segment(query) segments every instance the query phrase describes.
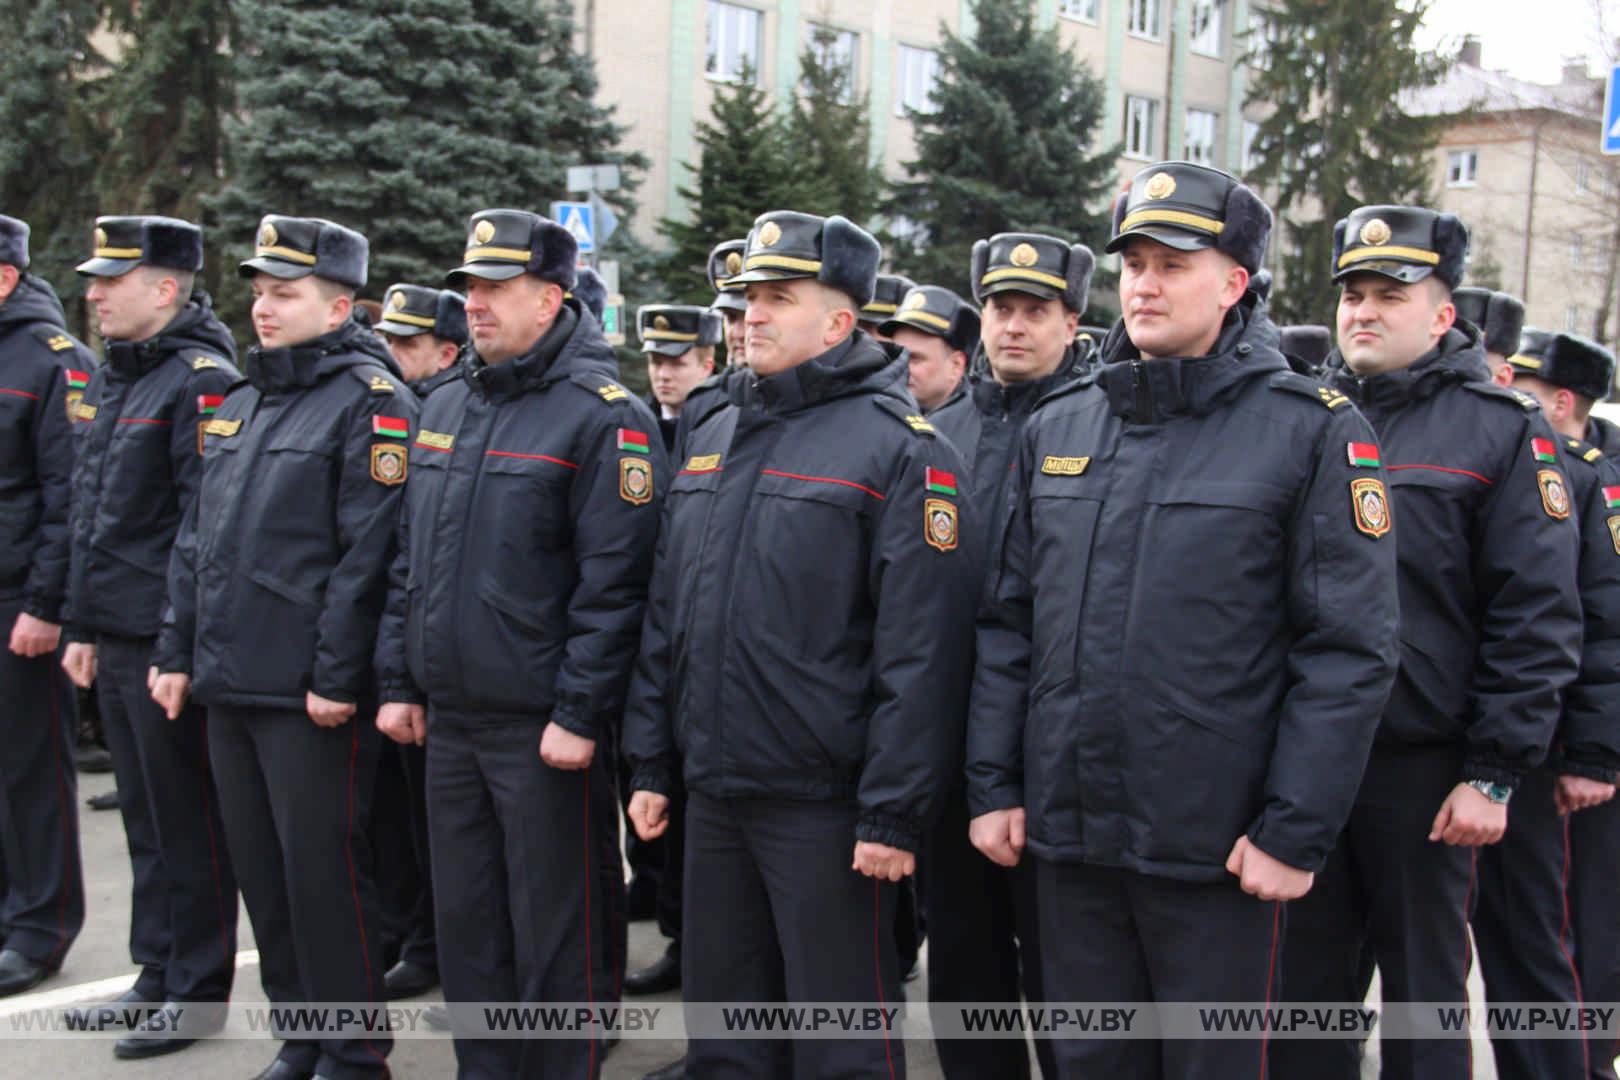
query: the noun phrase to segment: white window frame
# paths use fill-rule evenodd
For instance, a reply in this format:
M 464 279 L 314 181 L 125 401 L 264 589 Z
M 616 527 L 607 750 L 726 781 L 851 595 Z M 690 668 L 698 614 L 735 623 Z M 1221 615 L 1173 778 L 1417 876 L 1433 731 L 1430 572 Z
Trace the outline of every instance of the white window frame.
M 713 82 L 739 83 L 744 64 L 752 68 L 753 84 L 758 86 L 762 77 L 764 13 L 757 9 L 723 0 L 707 0 L 705 76 Z M 733 47 L 745 38 L 744 25 L 750 22 L 753 30 L 751 46 L 747 51 Z M 719 43 L 714 40 L 718 35 Z
M 1218 59 L 1223 56 L 1226 0 L 1193 0 L 1190 12 L 1191 24 L 1189 38 L 1189 48 L 1195 54 Z M 1200 27 L 1200 19 L 1204 20 Z
M 1131 36 L 1154 41 L 1162 41 L 1163 31 L 1163 0 L 1127 0 L 1128 5 L 1127 22 L 1128 31 Z M 1152 18 L 1139 18 L 1139 13 L 1145 16 L 1150 13 Z
M 1447 151 L 1446 186 L 1450 188 L 1464 188 L 1477 186 L 1479 150 L 1470 148 Z
M 910 110 L 926 114 L 934 111 L 935 107 L 930 99 L 938 80 L 939 58 L 936 50 L 901 43 L 896 49 L 896 78 L 895 116 L 905 118 Z M 920 84 L 915 87 L 910 85 L 914 80 Z
M 843 104 L 853 104 L 860 94 L 859 75 L 860 40 L 857 32 L 824 23 L 806 22 L 805 27 L 805 48 L 819 52 L 831 51 L 843 63 L 847 76 Z M 818 31 L 828 31 L 835 35 L 835 40 L 830 43 L 827 50 L 823 50 L 816 40 Z
M 1064 18 L 1092 25 L 1097 25 L 1099 21 L 1098 12 L 1099 0 L 1059 0 L 1058 9 L 1058 14 Z
M 1248 24 L 1244 40 L 1245 53 L 1248 66 L 1258 71 L 1268 70 L 1271 63 L 1271 47 L 1274 40 L 1274 24 L 1266 11 L 1250 10 L 1248 17 Z
M 1209 110 L 1189 108 L 1185 110 L 1183 128 L 1183 157 L 1190 162 L 1211 167 L 1216 167 L 1220 128 L 1220 114 Z M 1194 134 L 1208 136 L 1198 140 L 1199 154 L 1194 153 Z M 1195 134 L 1194 128 L 1195 123 L 1206 130 Z
M 1160 102 L 1155 98 L 1126 94 L 1124 113 L 1124 156 L 1140 160 L 1154 161 L 1158 158 L 1159 137 L 1157 130 L 1160 108 Z M 1133 127 L 1137 125 L 1139 115 L 1145 114 L 1145 132 L 1141 140 L 1132 140 Z

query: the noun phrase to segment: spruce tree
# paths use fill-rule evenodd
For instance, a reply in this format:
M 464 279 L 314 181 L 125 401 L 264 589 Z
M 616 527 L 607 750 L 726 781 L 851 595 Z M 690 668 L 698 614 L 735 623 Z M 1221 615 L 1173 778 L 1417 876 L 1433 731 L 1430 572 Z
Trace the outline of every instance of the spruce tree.
M 840 214 L 865 227 L 876 212 L 882 184 L 881 173 L 870 164 L 870 122 L 865 103 L 855 95 L 852 71 L 836 53 L 837 31 L 814 24 L 809 42 L 800 57 L 801 84 L 784 121 L 787 160 L 814 165 L 797 171 L 786 207 L 820 215 Z
M 370 294 L 399 279 L 434 284 L 460 258 L 468 214 L 494 205 L 546 212 L 550 201 L 566 197 L 566 167 L 577 163 L 619 163 L 624 186 L 604 197 L 628 221 L 642 158 L 616 149 L 623 130 L 594 98 L 597 84 L 591 61 L 574 47 L 571 6 L 559 0 L 355 0 L 338 7 L 309 0 L 266 0 L 239 8 L 239 118 L 230 126 L 232 181 L 216 203 L 235 257 L 250 248 L 255 220 L 265 212 L 327 217 L 366 233 L 371 245 Z M 607 252 L 635 249 L 624 228 Z
M 915 228 L 896 245 L 895 264 L 914 279 L 942 284 L 969 296 L 967 277 L 972 242 L 1008 230 L 1040 231 L 1088 244 L 1098 251 L 1109 235 L 1108 199 L 1113 187 L 1117 146 L 1102 142 L 1103 85 L 1060 41 L 1056 28 L 1037 29 L 1034 0 L 971 0 L 975 33 L 968 39 L 947 31 L 940 51 L 940 72 L 931 112 L 915 112 L 917 158 L 904 166 L 909 179 L 895 184 L 887 211 Z
M 158 213 L 207 224 L 202 202 L 224 185 L 225 123 L 233 102 L 233 69 L 226 45 L 230 39 L 231 6 L 208 0 L 120 0 L 109 12 L 108 27 L 124 36 L 124 45 L 97 95 L 108 118 L 109 139 L 96 176 L 96 195 L 104 213 Z M 208 257 L 205 264 L 206 283 L 215 290 L 224 278 L 223 239 L 217 229 L 205 228 Z
M 664 261 L 665 298 L 673 302 L 706 303 L 713 297 L 705 276 L 709 251 L 721 241 L 744 237 L 760 212 L 785 207 L 784 196 L 791 191 L 793 168 L 786 152 L 786 137 L 780 117 L 774 112 L 765 93 L 754 84 L 752 73 L 745 70 L 737 81 L 716 91 L 709 119 L 696 124 L 697 161 L 683 164 L 691 175 L 690 184 L 676 188 L 690 209 L 687 220 L 665 219 L 659 227 L 672 246 Z
M 1405 114 L 1400 103 L 1408 92 L 1436 83 L 1446 72 L 1447 59 L 1421 52 L 1413 41 L 1429 5 L 1425 0 L 1280 0 L 1269 10 L 1266 61 L 1251 85 L 1249 101 L 1273 107 L 1261 124 L 1255 145 L 1259 164 L 1249 172 L 1251 182 L 1276 189 L 1280 224 L 1276 239 L 1284 242 L 1282 273 L 1271 303 L 1280 321 L 1329 324 L 1337 298 L 1330 278 L 1333 225 L 1362 204 L 1421 203 L 1428 198 L 1433 151 L 1446 119 Z
M 70 326 L 82 335 L 86 329 L 82 303 L 83 287 L 72 267 L 88 256 L 93 220 L 98 211 L 94 193 L 97 159 L 103 148 L 104 132 L 88 102 L 106 62 L 91 44 L 91 36 L 102 20 L 101 6 L 93 0 L 2 0 L 0 18 L 12 37 L 6 49 L 0 51 L 0 210 L 31 224 L 31 270 L 53 284 L 68 310 Z

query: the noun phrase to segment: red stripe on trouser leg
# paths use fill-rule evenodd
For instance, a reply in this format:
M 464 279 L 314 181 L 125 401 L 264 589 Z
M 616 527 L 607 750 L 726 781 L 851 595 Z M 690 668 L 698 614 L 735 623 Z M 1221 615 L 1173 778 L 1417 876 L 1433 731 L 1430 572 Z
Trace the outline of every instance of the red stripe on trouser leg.
M 1568 943 L 1572 920 L 1569 902 L 1569 885 L 1571 866 L 1570 816 L 1564 814 L 1561 819 L 1562 826 L 1563 856 L 1560 890 L 1562 920 L 1559 932 L 1559 946 L 1568 964 L 1573 981 L 1577 1007 L 1584 1007 L 1584 994 L 1579 973 Z M 1583 1038 L 1581 1042 L 1583 1058 L 1583 1068 L 1588 1075 L 1591 1069 L 1590 1048 L 1587 1040 Z
M 1280 931 L 1280 919 L 1283 905 L 1279 902 L 1274 902 L 1273 929 L 1269 953 L 1265 997 L 1265 1005 L 1269 1008 L 1272 998 Z M 1260 1080 L 1265 1080 L 1267 1073 L 1267 1057 L 1269 1041 L 1269 1027 L 1263 1026 L 1260 1053 L 1260 1065 L 1259 1074 Z
M 881 882 L 875 877 L 872 882 L 873 888 L 873 951 L 876 979 L 877 999 L 886 1017 L 886 1005 L 881 958 L 882 953 Z M 895 1080 L 896 1075 L 887 1021 L 884 1019 L 884 1048 L 890 1079 Z

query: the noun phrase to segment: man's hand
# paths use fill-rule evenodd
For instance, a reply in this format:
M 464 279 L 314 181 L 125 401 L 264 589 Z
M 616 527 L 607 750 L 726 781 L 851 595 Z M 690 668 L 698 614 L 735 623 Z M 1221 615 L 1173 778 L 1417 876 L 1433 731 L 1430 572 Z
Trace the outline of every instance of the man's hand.
M 1583 777 L 1570 775 L 1559 775 L 1555 790 L 1555 803 L 1559 814 L 1565 815 L 1584 809 L 1600 805 L 1612 799 L 1617 791 L 1615 785 Z
M 1243 891 L 1263 901 L 1291 901 L 1304 896 L 1311 889 L 1315 874 L 1291 866 L 1266 853 L 1250 842 L 1247 836 L 1240 836 L 1232 848 L 1225 865 L 1228 872 L 1239 878 Z
M 1483 794 L 1464 783 L 1459 783 L 1450 793 L 1440 808 L 1432 825 L 1428 839 L 1456 846 L 1482 846 L 1496 843 L 1503 837 L 1507 826 L 1508 810 L 1506 805 L 1493 802 Z
M 852 869 L 875 879 L 897 882 L 915 872 L 915 857 L 911 852 L 879 843 L 856 841 Z
M 381 705 L 377 715 L 376 725 L 380 731 L 397 743 L 408 745 L 424 745 L 426 734 L 425 709 L 419 705 L 395 702 Z
M 172 721 L 179 718 L 189 696 L 191 677 L 186 673 L 160 673 L 154 668 L 149 671 L 152 699 L 163 708 L 168 719 Z
M 97 669 L 97 650 L 93 644 L 74 642 L 66 646 L 62 660 L 62 665 L 74 685 L 82 689 L 89 689 L 95 680 Z
M 553 722 L 549 722 L 543 732 L 539 750 L 540 757 L 548 765 L 554 768 L 573 771 L 586 769 L 590 765 L 594 755 L 595 741 L 572 733 Z
M 306 710 L 312 721 L 319 726 L 329 728 L 337 727 L 348 721 L 357 712 L 357 705 L 330 700 L 312 692 L 306 692 Z
M 52 652 L 56 649 L 60 636 L 60 625 L 43 621 L 25 612 L 20 612 L 11 631 L 9 647 L 11 652 L 22 657 L 33 658 Z
M 639 838 L 644 841 L 651 841 L 664 834 L 669 824 L 669 797 L 649 791 L 639 790 L 633 793 L 627 812 L 630 820 Z
M 1026 812 L 1021 806 L 1004 810 L 991 812 L 972 819 L 970 823 L 970 840 L 973 846 L 992 861 L 1004 867 L 1017 866 L 1025 845 Z

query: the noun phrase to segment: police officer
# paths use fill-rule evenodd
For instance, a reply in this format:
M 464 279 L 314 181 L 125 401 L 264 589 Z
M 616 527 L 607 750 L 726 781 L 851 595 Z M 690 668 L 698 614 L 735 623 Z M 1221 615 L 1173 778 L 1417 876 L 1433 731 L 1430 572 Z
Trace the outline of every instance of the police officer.
M 71 686 L 56 661 L 68 563 L 68 514 L 73 451 L 70 420 L 95 362 L 89 351 L 66 332 L 62 306 L 48 284 L 29 272 L 29 226 L 18 219 L 0 215 L 0 436 L 0 553 L 0 619 L 9 629 L 9 648 L 0 653 L 0 683 L 8 697 L 5 752 L 0 755 L 0 889 L 0 997 L 28 990 L 58 969 L 85 920 L 70 729 Z
M 1333 347 L 1333 332 L 1326 326 L 1305 324 L 1279 327 L 1280 340 L 1279 347 L 1297 371 L 1315 376 L 1320 373 Z
M 908 352 L 908 387 L 924 415 L 936 410 L 963 390 L 969 356 L 979 338 L 980 316 L 978 311 L 951 290 L 936 286 L 914 286 L 904 297 L 897 312 L 880 326 L 881 332 Z
M 93 374 L 76 409 L 78 451 L 72 507 L 67 646 L 62 664 L 78 687 L 95 686 L 115 768 L 133 872 L 130 941 L 132 957 L 141 970 L 133 987 L 112 1003 L 130 1009 L 167 1002 L 226 1002 L 235 971 L 237 893 L 208 760 L 205 712 L 192 704 L 172 724 L 149 695 L 147 674 L 165 603 L 168 560 L 181 521 L 195 496 L 201 473 L 202 428 L 239 377 L 231 334 L 213 313 L 209 296 L 192 288 L 203 263 L 203 232 L 194 224 L 166 217 L 98 217 L 91 258 L 76 269 L 90 280 L 87 296 L 106 344 L 106 364 Z M 190 1045 L 161 1028 L 115 1044 L 118 1057 L 150 1057 Z M 94 1009 L 79 1014 L 94 1022 Z
M 974 244 L 970 274 L 976 300 L 983 305 L 981 341 L 988 364 L 987 373 L 971 378 L 964 391 L 931 416 L 931 422 L 967 458 L 974 485 L 976 518 L 984 529 L 976 549 L 985 553 L 1001 525 L 1006 483 L 1024 425 L 1041 400 L 1078 377 L 1073 349 L 1080 318 L 1085 311 L 1095 259 L 1089 247 L 1039 233 L 1002 233 Z M 934 945 L 930 950 L 929 997 L 939 1001 L 1017 1001 L 1021 990 L 1030 1001 L 1042 1001 L 1034 876 L 1030 867 L 1002 868 L 975 850 L 968 837 L 969 812 L 963 782 L 955 784 L 931 839 L 926 887 Z M 1028 1054 L 1018 1041 L 940 1041 L 937 1047 L 947 1076 L 1022 1076 L 1028 1072 Z M 1036 1048 L 1044 1074 L 1057 1075 L 1052 1040 L 1038 1040 Z
M 375 328 L 382 336 L 411 389 L 422 399 L 459 375 L 456 364 L 460 351 L 467 341 L 467 322 L 464 308 L 465 298 L 453 291 L 397 282 L 386 290 L 380 319 Z
M 857 328 L 880 341 L 889 340 L 881 331 L 881 326 L 896 313 L 903 298 L 916 285 L 912 280 L 902 275 L 892 274 L 877 274 L 871 299 L 863 305 L 858 314 Z
M 686 1001 L 892 1001 L 899 985 L 893 934 L 895 883 L 909 875 L 957 758 L 974 595 L 963 464 L 903 393 L 904 352 L 855 330 L 855 314 L 871 295 L 879 252 L 876 240 L 845 219 L 774 210 L 757 218 L 744 256 L 750 369 L 727 376 L 728 404 L 698 420 L 686 439 L 684 466 L 671 486 L 650 608 L 625 723 L 628 755 L 635 767 L 631 816 L 643 838 L 664 830 L 675 768 L 683 766 L 688 796 L 683 981 Z M 898 1031 L 879 1040 L 690 1041 L 691 1076 L 867 1075 L 904 1066 Z
M 1620 467 L 1582 438 L 1593 402 L 1608 394 L 1616 364 L 1609 350 L 1571 334 L 1529 331 L 1507 361 L 1515 387 L 1535 397 L 1562 444 L 1572 513 L 1581 531 L 1579 590 L 1584 626 L 1580 675 L 1566 690 L 1554 750 L 1545 764 L 1526 774 L 1512 803 L 1512 818 L 1503 840 L 1479 855 L 1479 894 L 1472 924 L 1488 996 L 1495 1001 L 1612 1001 L 1620 973 L 1613 857 L 1620 852 L 1619 820 L 1611 803 L 1620 769 L 1620 516 Z M 1613 1075 L 1613 1037 L 1599 1032 L 1588 1045 L 1577 1039 L 1492 1039 L 1498 1074 L 1504 1080 L 1520 1077 Z
M 709 307 L 721 314 L 725 322 L 725 361 L 731 367 L 746 366 L 744 315 L 746 311 L 745 285 L 731 281 L 741 274 L 746 239 L 735 239 L 718 244 L 710 253 L 707 270 L 708 281 L 717 294 Z
M 367 282 L 368 243 L 361 234 L 326 220 L 267 215 L 259 225 L 254 256 L 238 267 L 254 288 L 253 324 L 260 343 L 245 358 L 246 383 L 232 391 L 205 426 L 202 482 L 177 540 L 169 574 L 169 605 L 156 652 L 153 697 L 178 719 L 189 695 L 208 708 L 209 748 L 230 849 L 260 952 L 263 988 L 271 1002 L 377 1002 L 384 999 L 377 902 L 366 835 L 380 739 L 372 720 L 372 660 L 417 407 L 415 396 L 394 377 L 382 341 L 351 317 L 353 293 Z M 288 1038 L 263 1080 L 387 1075 L 388 1032 L 368 1030 L 318 1038 L 305 1031 Z
M 430 819 L 442 980 L 447 1001 L 603 1002 L 617 997 L 617 976 L 597 947 L 607 898 L 598 895 L 603 852 L 597 823 L 617 823 L 609 753 L 596 753 L 621 706 L 645 605 L 661 496 L 669 479 L 652 415 L 613 379 L 617 364 L 597 322 L 563 294 L 574 284 L 577 244 L 561 225 L 524 210 L 479 211 L 469 221 L 464 264 L 449 274 L 452 285 L 465 282 L 471 342 L 464 378 L 429 398 L 414 445 L 398 556 L 377 655 L 384 702 L 377 725 L 399 742 L 427 740 Z M 598 1075 L 601 1041 L 594 1036 L 577 1040 L 456 1040 L 461 1075 L 490 1077 Z
M 673 450 L 678 422 L 684 403 L 695 388 L 714 374 L 715 350 L 724 332 L 723 316 L 718 312 L 698 306 L 662 304 L 641 306 L 637 314 L 637 329 L 642 351 L 647 358 L 651 395 L 666 450 Z
M 1485 355 L 1492 381 L 1504 387 L 1513 384 L 1513 372 L 1508 366 L 1508 359 L 1517 352 L 1524 327 L 1525 311 L 1522 301 L 1505 293 L 1474 287 L 1465 287 L 1454 290 L 1453 301 L 1457 311 L 1457 320 L 1471 323 L 1482 336 Z
M 1001 866 L 1017 865 L 1026 845 L 1035 856 L 1044 990 L 1051 1001 L 1263 1001 L 1273 996 L 1283 902 L 1307 894 L 1344 818 L 1395 666 L 1395 551 L 1370 427 L 1341 396 L 1288 368 L 1264 306 L 1247 286 L 1265 251 L 1272 216 L 1251 190 L 1216 169 L 1172 161 L 1142 170 L 1116 205 L 1110 252 L 1121 252 L 1121 320 L 1106 339 L 1102 371 L 1057 389 L 1028 420 L 1020 444 L 1005 536 L 986 588 L 968 736 L 968 795 L 974 844 Z M 1253 1041 L 1069 1039 L 1054 1044 L 1059 1076 L 1257 1076 L 1263 1049 Z
M 1312 893 L 1290 907 L 1282 991 L 1290 1001 L 1359 1001 L 1362 949 L 1371 949 L 1386 1002 L 1466 1002 L 1467 914 L 1477 847 L 1498 842 L 1508 822 L 1508 801 L 1522 776 L 1544 757 L 1558 716 L 1560 691 L 1576 674 L 1581 632 L 1576 589 L 1577 538 L 1557 444 L 1534 399 L 1490 383 L 1478 328 L 1456 321 L 1451 296 L 1463 273 L 1469 235 L 1459 218 L 1419 207 L 1373 206 L 1356 210 L 1336 226 L 1332 273 L 1342 289 L 1337 312 L 1337 349 L 1327 363 L 1334 389 L 1357 402 L 1380 436 L 1371 455 L 1387 463 L 1399 559 L 1400 667 L 1351 815 Z M 1466 1076 L 1469 1051 L 1467 1040 L 1390 1039 L 1381 1046 L 1386 1077 Z M 1360 1039 L 1338 1041 L 1274 1040 L 1272 1057 L 1277 1077 L 1359 1076 Z

